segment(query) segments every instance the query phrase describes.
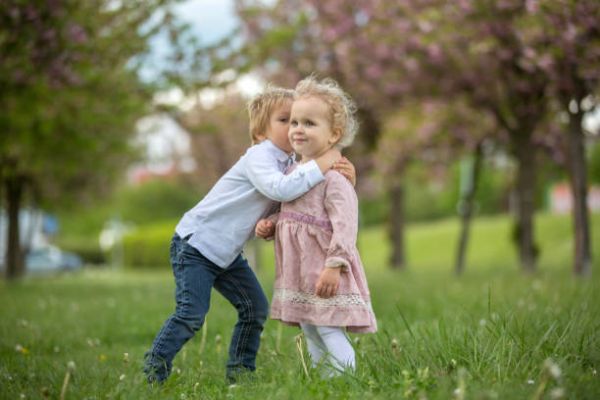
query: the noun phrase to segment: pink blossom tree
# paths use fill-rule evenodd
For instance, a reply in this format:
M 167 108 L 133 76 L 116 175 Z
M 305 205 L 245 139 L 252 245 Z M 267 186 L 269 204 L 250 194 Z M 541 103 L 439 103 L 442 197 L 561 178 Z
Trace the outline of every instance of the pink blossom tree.
M 588 180 L 586 175 L 585 134 L 582 124 L 584 114 L 598 108 L 598 94 L 600 87 L 600 2 L 589 0 L 559 2 L 529 2 L 529 11 L 539 16 L 540 23 L 537 34 L 544 37 L 532 51 L 532 58 L 541 64 L 550 82 L 550 94 L 554 103 L 569 117 L 565 132 L 567 147 L 567 169 L 569 174 L 573 198 L 574 258 L 573 270 L 576 275 L 590 275 L 592 262 L 589 214 L 587 206 L 587 194 Z
M 239 0 L 237 4 L 248 40 L 247 60 L 258 61 L 269 76 L 288 84 L 313 71 L 334 77 L 357 98 L 365 120 L 363 133 L 369 150 L 380 139 L 382 122 L 410 100 L 434 98 L 450 102 L 459 97 L 476 114 L 492 118 L 494 129 L 491 136 L 506 143 L 518 166 L 515 186 L 516 210 L 515 237 L 522 270 L 535 271 L 537 254 L 533 228 L 538 144 L 553 142 L 546 139 L 548 116 L 556 102 L 571 111 L 572 132 L 580 132 L 581 113 L 572 112 L 593 98 L 598 72 L 597 27 L 598 3 L 591 0 L 558 2 L 463 0 L 456 2 L 425 0 L 386 2 L 382 0 L 332 1 L 279 1 L 273 7 L 249 0 Z M 575 134 L 571 148 L 572 177 L 579 204 L 576 208 L 576 250 L 583 260 L 588 260 L 586 240 L 586 217 L 581 199 L 585 195 L 581 145 Z M 475 130 L 465 137 L 467 145 L 473 148 L 482 132 Z M 588 266 L 586 261 L 575 263 Z

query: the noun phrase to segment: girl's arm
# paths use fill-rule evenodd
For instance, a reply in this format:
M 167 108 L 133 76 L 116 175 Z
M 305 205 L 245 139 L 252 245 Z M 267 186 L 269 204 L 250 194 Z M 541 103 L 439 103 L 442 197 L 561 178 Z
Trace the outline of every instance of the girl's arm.
M 325 192 L 325 207 L 333 229 L 332 236 L 327 255 L 325 267 L 342 267 L 342 269 L 348 268 L 355 254 L 356 243 L 358 230 L 358 200 L 355 192 L 349 181 L 340 175 L 336 174 L 332 174 L 332 179 L 327 180 L 327 186 Z
M 320 275 L 315 287 L 316 294 L 321 297 L 328 298 L 334 296 L 337 292 L 339 285 L 340 274 L 349 267 L 355 252 L 358 222 L 358 203 L 356 195 L 350 183 L 342 176 L 333 173 L 332 179 L 328 180 L 325 192 L 325 205 L 333 230 L 332 236 L 329 246 L 324 268 Z
M 272 240 L 274 236 L 276 224 L 279 216 L 279 212 L 272 214 L 269 217 L 259 220 L 256 226 L 255 231 L 256 236 L 266 240 Z

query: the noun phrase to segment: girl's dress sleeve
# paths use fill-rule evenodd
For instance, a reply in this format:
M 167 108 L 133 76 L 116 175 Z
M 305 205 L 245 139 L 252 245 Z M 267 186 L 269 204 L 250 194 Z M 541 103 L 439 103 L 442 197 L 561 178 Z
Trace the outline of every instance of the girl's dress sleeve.
M 333 231 L 325 263 L 325 267 L 336 267 L 349 268 L 355 253 L 358 228 L 358 202 L 356 194 L 350 182 L 339 173 L 332 172 L 332 179 L 327 180 L 324 203 Z

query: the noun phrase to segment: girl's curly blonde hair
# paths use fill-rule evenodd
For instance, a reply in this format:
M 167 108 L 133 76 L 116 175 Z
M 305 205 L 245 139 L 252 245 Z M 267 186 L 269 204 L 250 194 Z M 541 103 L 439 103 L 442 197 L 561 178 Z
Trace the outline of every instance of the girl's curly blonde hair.
M 250 100 L 247 106 L 249 121 L 249 133 L 253 144 L 256 144 L 265 139 L 265 136 L 268 128 L 271 115 L 277 106 L 281 105 L 286 100 L 292 101 L 294 97 L 294 90 L 277 87 L 269 84 L 262 93 L 258 94 Z
M 355 103 L 352 99 L 339 85 L 336 81 L 330 78 L 326 78 L 319 81 L 313 74 L 298 83 L 295 89 L 295 94 L 294 99 L 315 96 L 323 100 L 330 107 L 330 113 L 331 127 L 333 131 L 340 130 L 341 137 L 336 146 L 340 149 L 350 146 L 353 142 L 358 130 L 359 124 L 356 115 L 357 108 Z

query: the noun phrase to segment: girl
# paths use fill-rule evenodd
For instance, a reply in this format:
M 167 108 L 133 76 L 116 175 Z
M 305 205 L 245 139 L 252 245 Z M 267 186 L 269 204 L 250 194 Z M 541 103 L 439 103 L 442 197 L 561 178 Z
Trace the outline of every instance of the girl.
M 326 171 L 324 180 L 298 199 L 283 203 L 280 212 L 258 222 L 256 230 L 257 236 L 267 238 L 275 234 L 276 274 L 274 293 L 270 317 L 303 328 L 313 365 L 323 364 L 327 366 L 326 375 L 333 376 L 346 369 L 355 370 L 355 353 L 345 331 L 366 333 L 376 331 L 376 321 L 371 307 L 366 278 L 356 246 L 358 211 L 357 197 L 351 183 L 336 171 Z M 298 83 L 290 119 L 289 138 L 293 148 L 302 158 L 300 163 L 291 167 L 288 173 L 317 158 L 334 148 L 342 149 L 352 143 L 358 127 L 355 117 L 355 104 L 331 78 L 319 81 L 310 76 Z

